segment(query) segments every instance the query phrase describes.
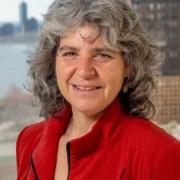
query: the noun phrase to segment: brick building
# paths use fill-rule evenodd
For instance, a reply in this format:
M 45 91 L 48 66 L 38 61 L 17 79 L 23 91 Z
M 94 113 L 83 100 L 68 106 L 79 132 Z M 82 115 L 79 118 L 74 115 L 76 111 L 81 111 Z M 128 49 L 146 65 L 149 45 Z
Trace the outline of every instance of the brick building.
M 156 107 L 157 113 L 154 119 L 159 122 L 164 123 L 168 123 L 172 121 L 176 121 L 176 122 L 180 123 L 180 76 L 158 76 L 160 77 L 156 77 L 157 90 L 157 94 L 154 96 L 153 101 L 155 103 Z

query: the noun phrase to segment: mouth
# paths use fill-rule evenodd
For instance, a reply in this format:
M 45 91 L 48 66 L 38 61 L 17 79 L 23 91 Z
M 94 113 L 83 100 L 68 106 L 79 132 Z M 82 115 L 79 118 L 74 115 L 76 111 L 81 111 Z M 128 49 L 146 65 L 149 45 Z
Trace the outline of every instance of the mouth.
M 84 92 L 94 91 L 100 89 L 101 87 L 100 86 L 88 85 L 78 85 L 72 84 L 72 85 L 76 90 Z

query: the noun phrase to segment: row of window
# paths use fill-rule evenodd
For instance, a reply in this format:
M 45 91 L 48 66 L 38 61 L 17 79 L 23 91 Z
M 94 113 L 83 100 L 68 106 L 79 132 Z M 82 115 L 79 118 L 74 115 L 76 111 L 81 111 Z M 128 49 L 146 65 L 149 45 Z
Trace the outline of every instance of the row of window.
M 147 13 L 145 14 L 145 18 L 151 20 L 160 20 L 164 19 L 167 20 L 167 18 L 172 20 L 169 22 L 169 26 L 172 27 L 177 27 L 177 21 L 173 19 L 177 19 L 177 17 L 175 16 L 170 15 L 172 16 L 169 15 L 168 17 L 164 12 L 160 12 L 155 14 L 156 13 L 150 12 L 152 13 Z
M 162 10 L 166 8 L 172 8 L 173 9 L 177 7 L 177 3 L 176 2 L 166 3 L 163 2 L 163 3 L 150 2 L 148 5 L 147 2 L 146 3 L 150 10 Z M 133 3 L 133 6 L 136 11 L 140 6 L 141 8 L 142 4 L 140 3 Z
M 161 51 L 161 57 L 163 60 L 167 58 L 168 55 L 170 59 L 171 57 L 172 59 L 174 58 L 178 58 L 178 53 L 179 52 L 170 50 L 168 53 L 163 51 L 162 53 Z

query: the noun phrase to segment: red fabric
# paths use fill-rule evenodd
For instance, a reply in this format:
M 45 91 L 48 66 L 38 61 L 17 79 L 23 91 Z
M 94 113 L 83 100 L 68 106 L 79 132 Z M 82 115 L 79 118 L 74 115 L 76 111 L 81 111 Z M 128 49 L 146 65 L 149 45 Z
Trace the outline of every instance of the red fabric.
M 85 135 L 79 138 L 70 141 L 70 171 L 69 180 L 143 180 L 180 180 L 180 142 L 174 138 L 148 120 L 141 118 L 130 116 L 123 112 L 119 102 L 116 100 L 110 105 L 98 121 L 94 125 L 91 131 Z M 67 126 L 71 115 L 71 108 L 67 107 L 58 117 L 51 117 L 49 120 L 31 125 L 22 130 L 17 139 L 17 180 L 35 180 L 35 174 L 31 163 L 30 162 L 30 156 L 32 155 L 34 166 L 39 180 L 53 180 L 54 178 L 58 144 L 60 138 Z

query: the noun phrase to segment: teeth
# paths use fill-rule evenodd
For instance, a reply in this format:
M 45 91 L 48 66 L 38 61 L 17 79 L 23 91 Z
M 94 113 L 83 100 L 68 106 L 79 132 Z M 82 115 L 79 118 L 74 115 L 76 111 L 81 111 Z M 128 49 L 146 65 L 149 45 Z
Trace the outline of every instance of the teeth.
M 76 88 L 80 90 L 87 91 L 96 89 L 98 87 L 92 86 L 81 86 L 75 85 Z

